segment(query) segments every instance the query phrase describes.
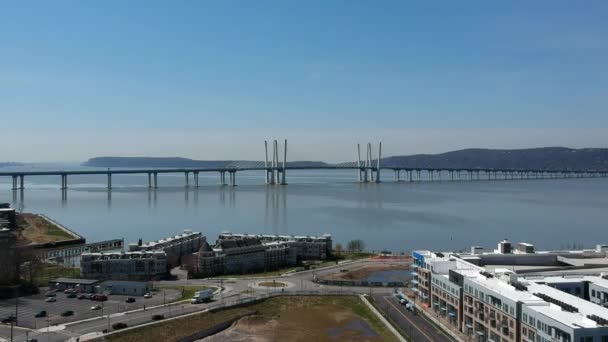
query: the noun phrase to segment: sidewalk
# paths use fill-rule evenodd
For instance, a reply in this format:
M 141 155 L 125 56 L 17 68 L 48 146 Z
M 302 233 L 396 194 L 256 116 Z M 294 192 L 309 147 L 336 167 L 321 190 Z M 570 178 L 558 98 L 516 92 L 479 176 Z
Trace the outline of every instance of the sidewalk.
M 423 313 L 426 318 L 438 326 L 447 333 L 453 338 L 459 342 L 465 342 L 469 340 L 467 336 L 451 325 L 445 320 L 437 315 L 433 310 L 422 303 L 416 298 L 412 300 L 416 306 L 416 308 L 419 312 Z M 413 298 L 407 297 L 411 300 Z

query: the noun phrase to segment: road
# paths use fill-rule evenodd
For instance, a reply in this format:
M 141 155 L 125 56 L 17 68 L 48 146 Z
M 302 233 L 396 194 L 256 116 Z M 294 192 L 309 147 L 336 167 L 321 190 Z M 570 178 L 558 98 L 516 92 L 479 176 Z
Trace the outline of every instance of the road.
M 320 270 L 303 271 L 283 276 L 260 278 L 196 279 L 156 282 L 155 286 L 203 285 L 212 286 L 221 286 L 224 290 L 214 296 L 214 301 L 210 303 L 192 304 L 185 302 L 176 303 L 140 309 L 81 320 L 86 317 L 74 317 L 75 322 L 70 322 L 51 326 L 49 332 L 47 328 L 37 329 L 20 329 L 15 335 L 14 341 L 25 341 L 27 331 L 30 337 L 34 337 L 41 341 L 64 341 L 87 333 L 100 332 L 106 330 L 111 331 L 113 323 L 121 322 L 126 323 L 130 327 L 152 322 L 152 315 L 162 315 L 166 318 L 203 311 L 210 308 L 235 305 L 247 301 L 266 297 L 273 294 L 317 294 L 321 295 L 358 294 L 368 294 L 374 296 L 385 296 L 389 297 L 393 290 L 392 288 L 379 288 L 319 285 L 313 282 L 314 275 L 323 275 L 328 272 L 335 272 L 336 268 L 342 269 L 359 266 L 370 261 L 360 260 L 328 267 Z M 256 284 L 263 281 L 272 281 L 283 282 L 289 286 L 283 288 L 264 288 Z M 0 326 L 0 337 L 7 338 L 11 334 L 8 326 Z
M 415 314 L 407 310 L 404 305 L 400 304 L 398 299 L 393 295 L 381 294 L 377 294 L 372 296 L 380 311 L 387 316 L 406 334 L 411 337 L 414 342 L 452 342 L 455 341 L 426 319 L 419 313 Z

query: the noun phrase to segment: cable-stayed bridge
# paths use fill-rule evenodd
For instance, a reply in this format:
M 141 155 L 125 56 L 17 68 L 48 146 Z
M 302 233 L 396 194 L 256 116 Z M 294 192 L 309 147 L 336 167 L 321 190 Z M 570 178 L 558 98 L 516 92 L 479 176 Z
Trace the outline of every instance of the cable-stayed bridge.
M 266 184 L 273 185 L 287 185 L 287 171 L 292 170 L 355 170 L 358 182 L 378 183 L 382 181 L 381 176 L 388 171 L 393 171 L 393 182 L 449 181 L 512 180 L 537 179 L 584 178 L 608 177 L 608 171 L 600 170 L 512 169 L 462 168 L 447 168 L 419 167 L 410 165 L 400 164 L 394 161 L 385 162 L 382 158 L 382 146 L 379 142 L 377 156 L 373 156 L 372 143 L 367 143 L 365 147 L 365 157 L 362 158 L 360 145 L 357 145 L 358 161 L 334 164 L 297 162 L 287 162 L 287 139 L 283 143 L 282 152 L 277 140 L 273 140 L 271 146 L 272 151 L 269 158 L 268 142 L 265 141 L 265 161 L 235 161 L 217 162 L 214 167 L 198 168 L 133 168 L 98 170 L 61 170 L 39 171 L 16 171 L 0 172 L 0 176 L 12 177 L 12 190 L 25 189 L 25 176 L 59 176 L 61 181 L 61 189 L 68 189 L 68 175 L 107 175 L 107 189 L 112 189 L 112 175 L 121 174 L 138 174 L 147 175 L 149 189 L 159 187 L 158 174 L 184 174 L 184 186 L 199 187 L 199 173 L 214 172 L 219 173 L 219 185 L 237 186 L 236 173 L 244 171 L 264 171 Z

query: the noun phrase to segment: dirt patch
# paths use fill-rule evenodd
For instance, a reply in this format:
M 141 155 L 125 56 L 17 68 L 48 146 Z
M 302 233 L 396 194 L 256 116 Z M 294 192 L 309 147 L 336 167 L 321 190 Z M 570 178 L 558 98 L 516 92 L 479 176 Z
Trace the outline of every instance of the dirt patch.
M 20 238 L 21 243 L 28 244 L 32 243 L 39 244 L 73 239 L 78 238 L 66 232 L 44 218 L 35 214 L 27 213 L 22 213 L 17 215 L 17 225 L 21 231 L 20 232 Z
M 296 310 L 285 311 L 275 317 L 259 315 L 244 317 L 222 332 L 204 339 L 200 342 L 247 341 L 263 342 L 286 341 L 317 341 L 321 342 L 344 341 L 384 341 L 371 325 L 352 311 L 345 307 L 333 304 L 321 304 L 313 307 L 300 307 Z
M 110 341 L 130 342 L 151 340 L 164 341 L 175 341 L 183 337 L 189 336 L 254 310 L 259 313 L 255 316 L 248 316 L 237 321 L 228 329 L 202 340 L 206 342 L 229 341 L 245 341 L 266 342 L 285 341 L 290 342 L 309 341 L 330 342 L 341 341 L 386 342 L 396 341 L 395 337 L 358 297 L 322 296 L 287 296 L 268 299 L 255 304 L 195 315 L 186 318 L 163 322 L 143 328 L 119 333 L 106 338 Z
M 354 281 L 364 280 L 368 279 L 371 275 L 377 272 L 392 271 L 406 271 L 410 269 L 410 264 L 386 264 L 381 264 L 366 265 L 355 268 L 349 269 L 345 272 L 341 272 L 341 271 L 328 275 L 326 279 L 335 280 L 356 280 Z
M 274 342 L 274 332 L 277 328 L 279 324 L 277 321 L 268 317 L 260 315 L 246 316 L 237 321 L 229 328 L 215 335 L 214 335 L 198 341 L 203 342 L 222 342 L 226 341 L 241 342 Z

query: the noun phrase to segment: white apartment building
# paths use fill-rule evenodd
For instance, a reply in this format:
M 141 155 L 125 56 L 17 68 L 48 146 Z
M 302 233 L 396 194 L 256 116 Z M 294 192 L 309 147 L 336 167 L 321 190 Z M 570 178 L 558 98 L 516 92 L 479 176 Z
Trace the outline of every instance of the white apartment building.
M 472 264 L 455 253 L 435 253 L 428 251 L 415 251 L 413 254 L 417 277 L 414 281 L 414 290 L 425 307 L 432 308 L 439 319 L 463 332 L 473 341 L 512 342 L 608 342 L 608 309 L 599 305 L 606 296 L 608 280 L 598 276 L 558 277 L 531 276 L 524 278 L 505 268 L 493 268 L 491 273 L 483 267 Z
M 185 230 L 182 234 L 177 235 L 158 240 L 145 243 L 133 243 L 129 244 L 129 251 L 148 251 L 161 250 L 165 252 L 167 256 L 167 261 L 170 268 L 172 268 L 180 265 L 183 257 L 194 253 L 198 251 L 206 240 L 206 237 L 199 232 L 194 232 L 191 230 Z
M 168 272 L 167 254 L 163 251 L 155 250 L 153 251 L 119 252 L 111 253 L 94 253 L 86 252 L 81 255 L 80 265 L 81 277 L 88 279 L 117 280 L 150 280 L 163 278 Z

